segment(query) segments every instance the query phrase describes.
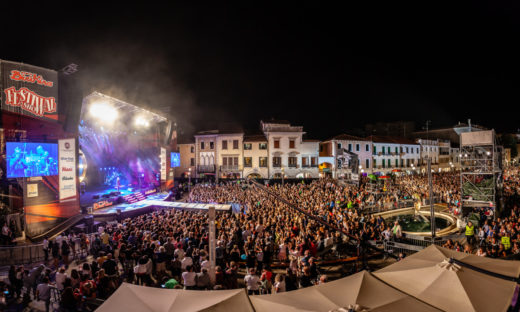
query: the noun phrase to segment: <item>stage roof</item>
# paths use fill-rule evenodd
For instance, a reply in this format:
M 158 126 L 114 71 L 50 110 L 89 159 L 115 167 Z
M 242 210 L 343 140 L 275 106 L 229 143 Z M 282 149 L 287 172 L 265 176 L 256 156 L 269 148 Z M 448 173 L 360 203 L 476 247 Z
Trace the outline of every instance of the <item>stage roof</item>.
M 164 122 L 169 119 L 149 110 L 145 109 L 118 99 L 112 97 L 101 93 L 96 91 L 95 91 L 83 98 L 82 113 L 83 116 L 83 111 L 87 108 L 88 104 L 98 101 L 108 102 L 111 106 L 120 111 L 122 111 L 126 114 L 133 114 L 137 115 L 141 114 L 145 115 L 149 117 L 151 121 L 155 123 Z

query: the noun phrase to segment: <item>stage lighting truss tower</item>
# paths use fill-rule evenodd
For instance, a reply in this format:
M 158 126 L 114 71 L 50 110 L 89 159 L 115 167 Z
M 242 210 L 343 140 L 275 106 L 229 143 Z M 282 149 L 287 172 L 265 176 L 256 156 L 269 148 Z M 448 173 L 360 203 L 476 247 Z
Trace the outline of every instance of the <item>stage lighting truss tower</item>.
M 493 210 L 493 218 L 496 214 L 496 200 L 497 188 L 501 187 L 502 174 L 500 148 L 496 143 L 496 137 L 493 129 L 488 131 L 482 131 L 463 133 L 460 136 L 461 145 L 459 159 L 460 159 L 461 205 L 463 213 L 469 208 L 486 207 Z

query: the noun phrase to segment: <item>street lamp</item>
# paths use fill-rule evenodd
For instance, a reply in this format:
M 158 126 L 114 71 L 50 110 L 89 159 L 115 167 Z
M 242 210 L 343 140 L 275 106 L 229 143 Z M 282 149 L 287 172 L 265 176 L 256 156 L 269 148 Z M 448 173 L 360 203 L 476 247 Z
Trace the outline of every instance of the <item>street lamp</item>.
M 281 170 L 282 172 L 282 187 L 284 184 L 284 180 L 285 172 L 284 174 L 284 169 L 283 166 Z

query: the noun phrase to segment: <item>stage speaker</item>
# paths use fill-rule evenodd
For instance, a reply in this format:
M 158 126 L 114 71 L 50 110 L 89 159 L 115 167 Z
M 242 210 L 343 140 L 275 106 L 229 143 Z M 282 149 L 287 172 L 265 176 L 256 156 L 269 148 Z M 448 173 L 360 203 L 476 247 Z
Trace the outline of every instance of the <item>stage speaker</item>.
M 92 198 L 94 199 L 98 199 L 101 197 L 98 195 L 93 195 Z
M 105 194 L 104 195 L 103 193 L 102 198 L 110 198 L 111 196 L 111 194 L 109 193 Z
M 168 121 L 165 126 L 163 134 L 164 136 L 163 144 L 167 146 L 171 144 L 172 137 L 174 132 L 176 129 L 176 124 L 172 121 Z
M 77 133 L 81 113 L 84 94 L 79 82 L 79 78 L 80 73 L 67 74 L 63 72 L 59 72 L 58 78 L 59 86 L 59 99 L 58 103 L 59 114 L 66 117 L 63 121 L 64 131 L 73 133 Z

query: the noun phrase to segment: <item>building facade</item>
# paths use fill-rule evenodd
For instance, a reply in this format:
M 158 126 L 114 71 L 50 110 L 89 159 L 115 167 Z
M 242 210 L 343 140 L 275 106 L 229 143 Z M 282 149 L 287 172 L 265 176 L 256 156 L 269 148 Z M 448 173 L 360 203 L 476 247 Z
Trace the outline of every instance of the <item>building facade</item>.
M 196 171 L 195 152 L 195 143 L 180 143 L 177 144 L 180 155 L 180 167 L 174 168 L 174 177 L 177 178 L 184 177 L 188 177 L 189 174 L 194 175 Z
M 266 179 L 269 177 L 269 172 L 268 165 L 269 161 L 268 154 L 268 141 L 262 133 L 258 135 L 248 135 L 244 136 L 243 145 L 243 177 L 259 178 Z
M 261 121 L 261 128 L 268 142 L 268 168 L 269 178 L 295 178 L 299 175 L 302 174 L 311 178 L 315 178 L 319 177 L 318 166 L 319 146 L 319 142 L 303 142 L 304 131 L 302 126 L 292 126 L 289 122 L 283 121 Z M 308 160 L 310 164 L 305 163 Z
M 372 141 L 372 169 L 368 172 L 380 172 L 386 174 L 394 170 L 415 171 L 420 159 L 420 145 L 413 141 L 405 138 L 382 136 L 371 136 L 366 139 Z
M 352 173 L 349 164 L 343 164 L 340 155 L 350 152 L 356 154 L 358 158 L 360 167 L 358 172 L 366 172 L 372 168 L 372 142 L 363 138 L 358 137 L 346 134 L 342 134 L 320 143 L 320 165 L 322 169 L 322 175 L 328 172 L 323 173 L 323 169 L 331 167 L 330 173 L 334 177 L 347 177 Z

